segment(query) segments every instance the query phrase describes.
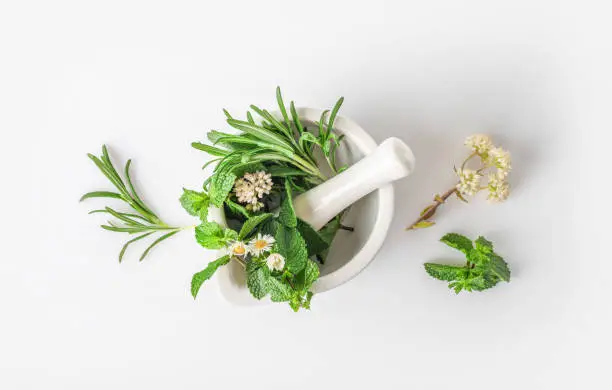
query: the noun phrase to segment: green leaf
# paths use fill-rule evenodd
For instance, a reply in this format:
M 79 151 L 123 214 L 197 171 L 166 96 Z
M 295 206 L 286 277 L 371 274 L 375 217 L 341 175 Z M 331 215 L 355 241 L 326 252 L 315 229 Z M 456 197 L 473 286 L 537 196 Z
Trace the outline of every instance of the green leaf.
M 287 227 L 282 224 L 279 224 L 275 235 L 276 243 L 276 252 L 280 253 L 285 259 L 287 268 L 291 273 L 296 274 L 300 272 L 306 265 L 308 254 L 305 241 L 298 232 L 296 228 Z
M 288 127 L 289 126 L 291 122 L 290 122 L 286 109 L 285 105 L 283 101 L 280 87 L 277 86 L 276 93 L 277 102 L 281 113 Z
M 258 264 L 252 261 L 248 262 L 246 267 L 247 277 L 247 286 L 252 296 L 257 299 L 261 299 L 268 294 L 269 288 L 268 282 L 271 277 L 270 275 L 270 271 L 266 265 Z
M 184 191 L 179 200 L 184 209 L 191 215 L 200 217 L 201 221 L 206 221 L 210 200 L 208 196 L 205 192 L 199 192 L 186 189 L 182 189 Z
M 340 97 L 338 101 L 336 103 L 331 112 L 327 128 L 328 135 L 333 129 L 334 123 L 338 112 L 340 108 L 343 103 L 344 99 L 343 97 Z
M 267 171 L 274 177 L 279 177 L 300 176 L 308 176 L 309 174 L 299 169 L 291 167 L 274 165 L 268 168 Z
M 157 239 L 148 247 L 146 249 L 141 256 L 139 260 L 139 261 L 143 261 L 144 259 L 148 254 L 156 245 L 169 238 L 179 232 L 176 230 L 162 236 Z
M 420 221 L 411 226 L 409 229 L 421 229 L 430 227 L 436 224 L 432 221 L 422 220 L 424 221 Z
M 474 242 L 476 249 L 484 253 L 488 254 L 493 252 L 493 242 L 489 241 L 480 235 Z
M 292 193 L 289 182 L 285 180 L 285 186 L 286 196 L 284 200 L 281 205 L 278 217 L 278 221 L 282 224 L 288 227 L 295 228 L 297 225 L 297 220 L 293 206 L 292 197 Z
M 294 124 L 296 125 L 299 134 L 305 133 L 304 132 L 304 128 L 302 125 L 298 114 L 293 101 L 291 101 L 290 106 L 290 110 Z
M 237 239 L 238 235 L 236 232 L 231 229 L 223 229 L 217 222 L 204 222 L 195 228 L 195 232 L 196 240 L 199 244 L 208 249 L 220 249 L 228 245 L 229 241 Z
M 149 208 L 147 206 L 138 194 L 132 182 L 130 174 L 131 159 L 128 159 L 124 169 L 126 180 L 128 184 L 133 200 L 140 208 L 154 217 L 157 218 L 154 212 Z
M 507 263 L 503 259 L 503 258 L 496 254 L 492 254 L 490 258 L 490 271 L 497 276 L 502 280 L 509 282 L 511 273 Z
M 227 121 L 229 125 L 235 128 L 253 136 L 263 141 L 274 144 L 281 148 L 283 148 L 288 151 L 292 151 L 292 146 L 281 136 L 273 132 L 262 127 L 245 122 L 232 119 L 228 119 Z
M 451 247 L 461 251 L 467 255 L 473 248 L 472 241 L 468 238 L 462 235 L 455 233 L 448 233 L 441 238 L 440 241 L 446 244 Z
M 194 142 L 190 145 L 194 148 L 205 152 L 213 156 L 218 156 L 223 157 L 229 154 L 231 152 L 216 147 L 198 142 Z
M 269 213 L 263 213 L 265 214 L 260 214 L 252 217 L 247 220 L 243 225 L 238 235 L 238 240 L 243 240 L 252 233 L 254 229 L 258 227 L 262 223 L 264 222 L 273 215 Z
M 195 300 L 199 290 L 204 282 L 212 277 L 217 270 L 221 267 L 229 263 L 230 259 L 229 255 L 226 255 L 218 259 L 209 263 L 205 269 L 193 275 L 191 286 L 191 294 Z
M 262 227 L 261 228 L 261 233 L 264 234 L 275 236 L 278 230 L 281 225 L 274 219 L 270 219 L 263 223 Z
M 310 290 L 315 281 L 319 278 L 320 272 L 318 265 L 312 260 L 308 259 L 306 265 L 302 271 L 295 276 L 294 281 L 294 285 L 295 289 L 305 293 Z
M 449 265 L 445 265 L 432 263 L 425 263 L 424 266 L 427 273 L 431 276 L 439 280 L 448 281 L 453 281 L 461 279 L 465 273 L 465 267 Z
M 294 296 L 294 292 L 290 285 L 283 281 L 277 279 L 273 277 L 270 277 L 267 282 L 267 290 L 269 291 L 271 300 L 274 302 L 283 302 L 288 301 Z
M 109 207 L 105 207 L 105 211 L 121 221 L 127 224 L 128 225 L 136 227 L 145 227 L 145 225 L 144 224 L 133 219 L 128 215 L 131 215 L 126 213 L 126 214 L 118 212 Z
M 488 263 L 490 262 L 490 256 L 485 253 L 482 252 L 475 248 L 471 249 L 467 255 L 467 258 L 469 262 L 479 267 L 479 268 L 483 268 L 488 267 Z
M 265 171 L 266 167 L 264 165 L 259 162 L 249 162 L 247 163 L 239 164 L 235 166 L 232 170 L 232 173 L 238 177 L 242 176 L 246 173 L 251 173 L 259 171 Z
M 144 238 L 154 233 L 153 231 L 146 233 L 130 240 L 125 243 L 121 250 L 119 254 L 119 261 L 121 264 L 124 255 L 129 245 L 134 242 Z
M 117 193 L 113 192 L 105 191 L 93 191 L 95 192 L 91 192 L 87 193 L 81 197 L 79 201 L 83 201 L 90 198 L 99 198 L 103 197 L 106 198 L 110 198 L 123 199 L 121 195 Z
M 227 198 L 225 201 L 225 205 L 235 214 L 239 214 L 245 217 L 246 218 L 250 218 L 251 215 L 247 209 L 243 206 L 239 204 L 232 201 L 231 199 Z
M 308 224 L 302 220 L 298 218 L 297 225 L 297 229 L 298 231 L 305 241 L 308 252 L 308 257 L 315 256 L 313 255 L 319 254 L 329 248 L 329 243 L 315 230 Z
M 302 307 L 305 309 L 310 310 L 311 306 L 311 300 L 314 294 L 312 292 L 308 291 L 306 294 L 305 300 L 302 303 Z
M 216 172 L 213 176 L 211 181 L 211 185 L 209 195 L 211 203 L 217 207 L 221 207 L 224 202 L 231 191 L 234 185 L 237 176 L 230 172 Z

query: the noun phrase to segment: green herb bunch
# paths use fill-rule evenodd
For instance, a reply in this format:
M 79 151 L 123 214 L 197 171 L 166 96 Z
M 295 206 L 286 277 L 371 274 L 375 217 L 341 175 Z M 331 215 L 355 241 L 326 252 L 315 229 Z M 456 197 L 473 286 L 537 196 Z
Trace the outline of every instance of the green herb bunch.
M 319 149 L 334 174 L 342 171 L 345 167 L 338 168 L 336 164 L 336 151 L 343 137 L 336 134 L 332 131 L 338 112 L 343 102 L 343 98 L 339 99 L 331 111 L 324 111 L 314 130 L 309 128 L 300 120 L 293 100 L 287 110 L 279 88 L 277 88 L 276 95 L 280 116 L 276 117 L 266 110 L 251 104 L 251 109 L 261 120 L 256 122 L 252 113 L 248 110 L 245 121 L 236 119 L 224 109 L 228 125 L 241 133 L 235 134 L 212 130 L 206 135 L 213 145 L 196 142 L 192 143 L 193 147 L 214 156 L 204 167 L 212 163 L 216 163 L 213 175 L 204 183 L 204 189 L 209 192 L 211 204 L 220 208 L 225 202 L 232 210 L 248 215 L 229 195 L 237 178 L 247 172 L 266 171 L 273 177 L 289 181 L 292 187 L 299 191 L 305 191 L 327 180 L 327 176 L 320 169 L 315 156 L 315 151 Z
M 269 295 L 273 302 L 288 302 L 292 309 L 309 308 L 312 295 L 310 288 L 320 275 L 316 260 L 323 263 L 329 247 L 338 230 L 345 227 L 340 224 L 343 212 L 318 231 L 296 217 L 292 202 L 293 195 L 312 188 L 328 179 L 317 162 L 324 161 L 334 176 L 346 168 L 337 166 L 336 154 L 343 137 L 334 133 L 333 126 L 344 98 L 339 99 L 333 109 L 323 112 L 319 121 L 311 128 L 301 121 L 293 101 L 286 108 L 279 88 L 276 90 L 279 116 L 253 105 L 246 115 L 246 120 L 237 120 L 224 109 L 228 124 L 240 133 L 234 134 L 212 130 L 207 135 L 212 145 L 194 142 L 193 147 L 214 157 L 204 167 L 216 163 L 213 173 L 203 184 L 203 191 L 184 190 L 181 203 L 188 213 L 201 219 L 201 224 L 196 227 L 196 241 L 208 249 L 224 249 L 227 254 L 212 262 L 203 270 L 195 274 L 192 280 L 192 294 L 195 298 L 201 286 L 222 266 L 233 260 L 241 264 L 247 274 L 247 285 L 254 298 L 261 299 Z M 228 228 L 207 219 L 209 206 L 224 207 Z M 257 245 L 266 246 L 265 250 L 258 249 Z M 261 121 L 255 122 L 254 113 Z
M 119 254 L 120 263 L 128 247 L 132 243 L 156 234 L 157 238 L 147 247 L 140 257 L 141 262 L 156 245 L 179 232 L 182 228 L 170 226 L 161 220 L 145 203 L 138 194 L 132 182 L 130 175 L 131 160 L 127 161 L 124 170 L 125 181 L 114 167 L 108 153 L 107 147 L 103 145 L 100 158 L 89 153 L 88 156 L 115 187 L 117 191 L 96 191 L 87 193 L 81 197 L 81 201 L 92 198 L 107 198 L 120 200 L 131 208 L 130 212 L 118 211 L 108 206 L 102 209 L 93 210 L 89 214 L 100 213 L 107 213 L 114 218 L 101 226 L 103 229 L 137 236 L 127 241 L 122 248 Z
M 204 165 L 216 164 L 212 174 L 205 180 L 201 191 L 184 189 L 179 202 L 189 214 L 200 219 L 195 229 L 195 240 L 206 249 L 223 250 L 224 254 L 192 277 L 191 292 L 195 299 L 203 284 L 221 267 L 233 260 L 242 265 L 247 275 L 247 285 L 254 298 L 262 299 L 268 295 L 273 302 L 287 302 L 294 311 L 304 308 L 309 309 L 312 296 L 311 287 L 319 276 L 319 264 L 324 261 L 331 243 L 339 229 L 353 230 L 341 225 L 342 212 L 319 231 L 296 217 L 291 197 L 317 186 L 329 178 L 323 171 L 336 175 L 347 167 L 337 167 L 336 154 L 343 137 L 333 132 L 335 120 L 344 98 L 339 99 L 333 108 L 324 112 L 318 122 L 307 124 L 300 119 L 293 100 L 286 108 L 279 87 L 276 93 L 279 112 L 277 116 L 264 109 L 252 105 L 244 121 L 235 119 L 224 109 L 228 124 L 239 133 L 229 133 L 212 130 L 207 135 L 212 145 L 194 142 L 193 147 L 214 157 Z M 131 208 L 131 212 L 121 212 L 109 207 L 92 211 L 108 213 L 117 220 L 101 226 L 107 230 L 139 235 L 126 243 L 119 254 L 120 262 L 129 244 L 157 233 L 161 234 L 143 253 L 141 261 L 153 247 L 183 229 L 167 225 L 144 203 L 135 190 L 129 175 L 130 160 L 125 167 L 125 182 L 114 168 L 104 146 L 102 157 L 89 156 L 116 188 L 117 192 L 98 191 L 86 194 L 82 199 L 104 197 L 122 200 Z M 223 208 L 228 227 L 209 220 L 209 207 Z M 327 166 L 325 170 L 321 169 L 319 162 Z M 261 120 L 255 121 L 254 114 Z
M 289 182 L 285 182 L 285 191 L 278 215 L 267 213 L 261 213 L 246 220 L 239 231 L 223 227 L 215 222 L 205 221 L 196 228 L 196 240 L 207 249 L 226 249 L 228 253 L 209 263 L 205 269 L 195 274 L 192 279 L 191 290 L 194 299 L 204 282 L 212 277 L 219 268 L 234 259 L 244 266 L 247 274 L 247 285 L 254 298 L 261 299 L 269 295 L 272 302 L 287 302 L 295 312 L 302 308 L 309 309 L 312 296 L 310 289 L 319 276 L 318 264 L 310 258 L 324 251 L 329 247 L 330 242 L 307 224 L 296 217 L 292 202 L 292 193 Z M 201 207 L 205 207 L 206 202 L 193 202 L 186 199 L 195 199 L 195 194 L 191 191 L 186 190 L 181 199 L 187 211 L 193 215 L 203 215 Z M 271 244 L 259 252 L 256 247 L 258 242 Z M 206 199 L 205 193 L 199 193 L 200 199 Z
M 466 265 L 462 266 L 446 265 L 431 263 L 424 263 L 425 269 L 429 275 L 437 279 L 450 282 L 448 287 L 454 290 L 457 294 L 463 290 L 470 292 L 475 291 L 480 291 L 491 288 L 501 281 L 510 282 L 510 271 L 507 264 L 502 257 L 494 252 L 493 244 L 482 236 L 477 238 L 474 242 L 468 238 L 462 235 L 454 233 L 449 233 L 442 237 L 440 241 L 464 253 L 467 259 Z

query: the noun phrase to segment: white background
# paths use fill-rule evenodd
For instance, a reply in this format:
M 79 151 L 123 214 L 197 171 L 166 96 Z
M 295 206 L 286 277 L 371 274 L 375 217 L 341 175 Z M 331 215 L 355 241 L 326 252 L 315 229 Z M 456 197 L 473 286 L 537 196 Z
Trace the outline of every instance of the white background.
M 282 1 L 139 1 L 4 1 L 0 6 L 0 137 L 2 230 L 0 252 L 0 389 L 124 389 L 249 388 L 514 389 L 519 388 L 610 389 L 610 259 L 603 256 L 603 237 L 610 232 L 607 218 L 610 174 L 600 170 L 609 159 L 612 68 L 610 14 L 604 2 L 584 1 Z M 281 85 L 286 96 L 303 106 L 330 107 L 341 94 L 346 98 L 342 113 L 360 123 L 378 141 L 396 135 L 411 145 L 418 159 L 417 172 L 396 185 L 396 215 L 387 240 L 372 265 L 345 287 L 314 297 L 312 311 L 295 314 L 282 304 L 244 310 L 225 303 L 212 280 L 195 302 L 189 295 L 189 278 L 213 257 L 185 233 L 161 245 L 141 264 L 135 247 L 120 266 L 115 258 L 125 237 L 99 229 L 102 218 L 86 214 L 104 202 L 77 203 L 82 192 L 110 188 L 85 155 L 107 142 L 118 162 L 133 157 L 133 173 L 148 202 L 168 221 L 184 225 L 193 223 L 176 202 L 183 186 L 196 188 L 202 183 L 205 155 L 190 148 L 189 142 L 203 139 L 208 128 L 225 128 L 221 107 L 240 114 L 252 103 L 271 108 L 276 85 Z M 436 228 L 417 232 L 402 231 L 434 194 L 453 184 L 452 165 L 464 156 L 463 137 L 485 131 L 514 154 L 513 194 L 506 204 L 490 206 L 481 198 L 468 205 L 453 201 L 441 210 Z M 422 262 L 440 260 L 459 261 L 461 256 L 436 241 L 447 231 L 487 235 L 512 267 L 513 281 L 482 293 L 456 295 L 424 273 Z

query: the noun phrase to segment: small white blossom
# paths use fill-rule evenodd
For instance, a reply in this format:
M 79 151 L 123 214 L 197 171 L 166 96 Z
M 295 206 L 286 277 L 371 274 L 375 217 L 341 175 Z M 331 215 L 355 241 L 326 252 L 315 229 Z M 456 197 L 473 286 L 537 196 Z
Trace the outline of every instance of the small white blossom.
M 505 176 L 499 174 L 500 170 L 496 173 L 492 173 L 489 175 L 488 188 L 489 193 L 487 199 L 492 202 L 500 202 L 504 201 L 508 198 L 510 191 L 509 184 L 505 180 Z
M 234 241 L 230 244 L 229 248 L 229 252 L 231 256 L 242 257 L 246 256 L 249 252 L 249 249 L 243 242 L 239 241 Z
M 277 253 L 273 253 L 268 256 L 266 260 L 266 264 L 270 270 L 275 270 L 282 271 L 285 265 L 285 260 L 283 256 Z
M 455 171 L 459 177 L 460 181 L 456 186 L 457 190 L 461 193 L 461 195 L 471 196 L 480 190 L 480 182 L 482 175 L 476 171 L 468 169 L 462 169 Z
M 511 157 L 509 152 L 497 147 L 490 150 L 488 156 L 488 163 L 492 166 L 496 166 L 499 170 L 499 175 L 507 176 L 511 169 Z
M 234 183 L 234 191 L 239 203 L 246 204 L 247 209 L 254 211 L 257 211 L 263 207 L 263 203 L 259 201 L 265 195 L 270 193 L 273 184 L 271 174 L 267 173 L 264 170 L 252 173 L 246 173 Z
M 491 138 L 489 136 L 481 134 L 476 134 L 468 137 L 465 141 L 465 145 L 472 149 L 475 152 L 480 155 L 486 155 L 493 146 Z
M 253 255 L 258 256 L 266 252 L 268 252 L 272 249 L 272 245 L 275 243 L 275 239 L 270 235 L 263 235 L 259 232 L 256 237 L 252 239 L 249 243 L 249 250 Z

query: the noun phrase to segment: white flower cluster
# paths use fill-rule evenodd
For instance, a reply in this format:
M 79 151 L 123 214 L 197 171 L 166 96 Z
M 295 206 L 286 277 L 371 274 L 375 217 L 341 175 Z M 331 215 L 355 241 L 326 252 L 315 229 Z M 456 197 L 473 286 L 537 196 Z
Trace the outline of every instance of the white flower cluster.
M 490 201 L 499 202 L 506 200 L 509 196 L 510 190 L 507 177 L 512 168 L 510 153 L 502 148 L 494 146 L 492 140 L 489 136 L 481 134 L 475 134 L 466 139 L 465 144 L 474 152 L 468 159 L 475 156 L 479 157 L 483 165 L 482 168 L 476 171 L 463 168 L 456 170 L 459 180 L 457 189 L 461 195 L 470 196 L 483 189 L 489 190 L 488 198 Z M 484 171 L 489 169 L 494 169 L 494 172 L 490 172 L 488 176 L 488 182 L 486 187 L 481 187 L 480 183 Z
M 245 173 L 242 178 L 237 179 L 234 185 L 234 191 L 239 202 L 246 205 L 247 210 L 258 211 L 263 207 L 263 203 L 259 201 L 264 195 L 269 194 L 272 188 L 273 182 L 270 174 L 262 171 L 251 173 Z
M 503 176 L 499 174 L 500 170 L 497 174 L 489 174 L 488 188 L 489 192 L 487 199 L 493 202 L 501 202 L 507 199 L 509 195 L 509 184 L 505 180 L 506 176 L 504 174 Z
M 457 189 L 462 195 L 471 196 L 480 190 L 480 179 L 483 176 L 476 171 L 468 169 L 461 169 L 456 171 L 459 177 L 460 181 L 457 185 Z
M 257 236 L 247 243 L 240 241 L 235 241 L 230 244 L 229 249 L 230 255 L 236 257 L 243 258 L 250 254 L 251 255 L 257 257 L 261 256 L 271 251 L 275 240 L 271 235 L 263 235 L 259 232 Z M 277 253 L 270 253 L 265 261 L 268 268 L 271 270 L 283 271 L 285 264 L 285 260 L 283 256 Z

